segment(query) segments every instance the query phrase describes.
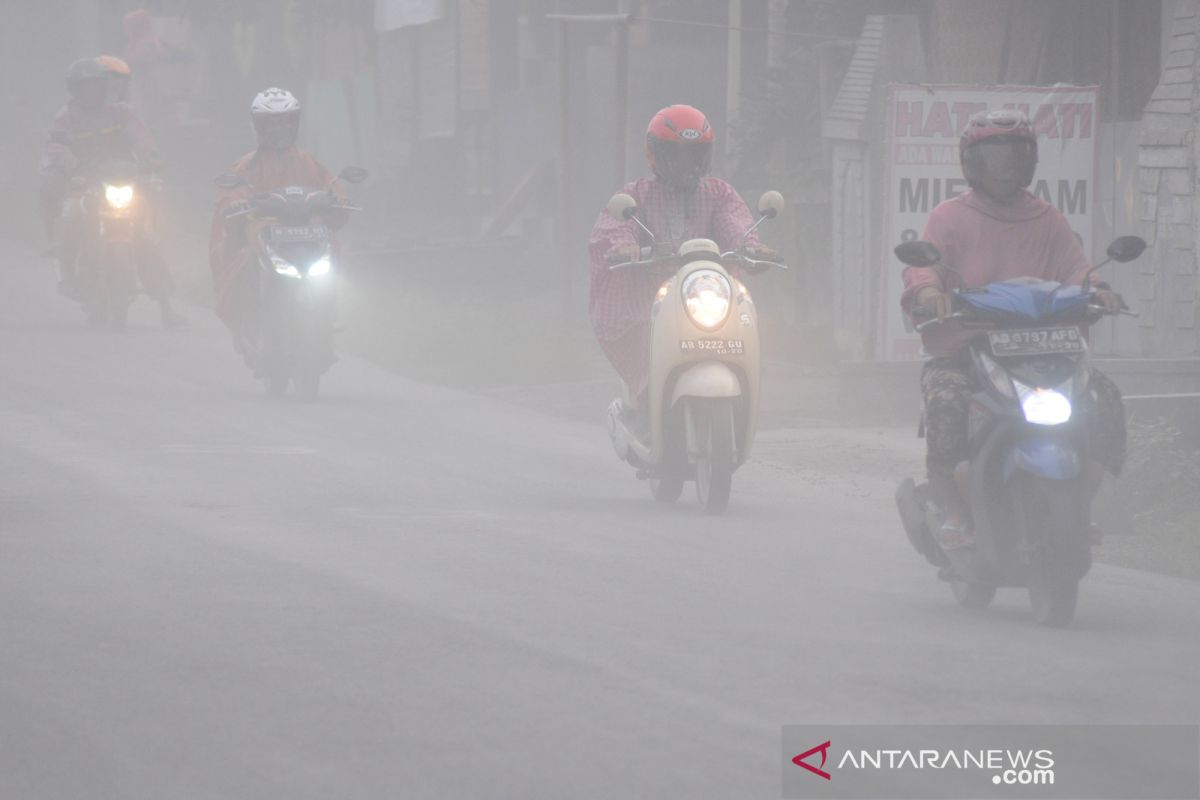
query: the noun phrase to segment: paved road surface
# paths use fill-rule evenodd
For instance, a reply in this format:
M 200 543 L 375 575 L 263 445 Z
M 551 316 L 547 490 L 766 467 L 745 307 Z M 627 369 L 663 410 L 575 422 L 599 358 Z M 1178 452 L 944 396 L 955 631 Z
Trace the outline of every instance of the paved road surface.
M 615 459 L 597 421 L 608 397 L 596 396 L 596 424 L 545 415 L 503 399 L 418 385 L 349 357 L 333 368 L 317 405 L 267 399 L 241 366 L 217 324 L 202 316 L 183 332 L 161 332 L 144 300 L 125 335 L 86 331 L 77 310 L 55 296 L 48 268 L 10 244 L 0 289 L 0 797 L 25 798 L 635 798 L 778 798 L 781 724 L 825 722 L 1197 722 L 1200 718 L 1200 585 L 1100 566 L 1086 580 L 1074 629 L 1051 632 L 1031 623 L 1023 594 L 1008 591 L 983 615 L 958 610 L 900 535 L 882 472 L 803 468 L 788 453 L 815 440 L 801 431 L 766 431 L 756 460 L 738 473 L 728 516 L 703 518 L 692 502 L 661 508 Z M 868 434 L 845 440 L 870 458 Z

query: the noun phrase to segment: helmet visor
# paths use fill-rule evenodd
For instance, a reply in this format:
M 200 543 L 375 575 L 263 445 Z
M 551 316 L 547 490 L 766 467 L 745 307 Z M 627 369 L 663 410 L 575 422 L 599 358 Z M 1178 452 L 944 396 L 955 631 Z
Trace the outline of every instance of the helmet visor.
M 1002 181 L 1021 181 L 1028 169 L 1029 149 L 1025 142 L 1020 141 L 996 139 L 980 142 L 974 146 L 975 155 L 982 177 Z
M 694 187 L 709 170 L 711 163 L 712 144 L 708 143 L 660 142 L 655 144 L 655 173 L 670 185 L 685 188 Z
M 298 138 L 299 118 L 298 113 L 288 113 L 269 115 L 254 115 L 254 123 L 260 146 L 276 150 L 287 149 L 295 144 Z
M 108 98 L 108 82 L 102 77 L 70 81 L 68 85 L 69 93 L 82 109 L 89 110 L 95 110 L 101 108 Z
M 130 83 L 130 75 L 115 73 L 110 73 L 109 78 L 109 92 L 112 100 L 119 102 L 126 102 L 128 99 Z

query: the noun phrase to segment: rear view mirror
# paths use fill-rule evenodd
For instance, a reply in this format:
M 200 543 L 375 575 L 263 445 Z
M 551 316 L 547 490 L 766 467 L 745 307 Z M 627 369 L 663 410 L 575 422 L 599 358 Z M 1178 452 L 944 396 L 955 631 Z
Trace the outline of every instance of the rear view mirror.
M 231 190 L 247 184 L 246 180 L 242 177 L 238 175 L 230 173 L 225 173 L 218 176 L 214 180 L 214 184 L 219 188 L 227 190 Z
M 926 241 L 916 240 L 902 243 L 894 248 L 894 252 L 898 259 L 908 266 L 917 267 L 931 267 L 941 262 L 941 254 L 937 247 Z
M 369 174 L 367 170 L 361 167 L 353 166 L 347 166 L 341 170 L 338 176 L 341 179 L 349 183 L 359 183 L 365 180 Z
M 1107 249 L 1106 254 L 1110 259 L 1119 263 L 1126 263 L 1139 257 L 1144 251 L 1147 245 L 1145 240 L 1137 236 L 1121 236 L 1112 242 Z
M 614 218 L 627 220 L 633 217 L 638 208 L 636 199 L 627 194 L 619 193 L 612 196 L 606 208 Z
M 777 216 L 782 213 L 785 207 L 785 202 L 783 196 L 777 191 L 771 190 L 764 193 L 760 198 L 758 204 L 758 210 L 760 215 L 769 219 L 773 219 Z

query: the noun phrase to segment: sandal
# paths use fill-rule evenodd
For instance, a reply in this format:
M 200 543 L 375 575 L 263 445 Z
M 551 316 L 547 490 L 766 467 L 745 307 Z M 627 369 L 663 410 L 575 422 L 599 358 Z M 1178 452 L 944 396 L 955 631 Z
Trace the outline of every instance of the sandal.
M 970 525 L 965 523 L 958 524 L 952 523 L 944 523 L 933 535 L 942 551 L 948 552 L 973 546 L 975 542 Z

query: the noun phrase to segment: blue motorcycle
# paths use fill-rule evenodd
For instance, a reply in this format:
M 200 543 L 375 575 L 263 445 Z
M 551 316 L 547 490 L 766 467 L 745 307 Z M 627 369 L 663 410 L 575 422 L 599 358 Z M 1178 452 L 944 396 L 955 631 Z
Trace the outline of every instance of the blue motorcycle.
M 1050 281 L 1019 278 L 955 292 L 951 319 L 977 332 L 968 347 L 970 370 L 978 390 L 973 396 L 968 424 L 970 493 L 967 499 L 974 525 L 974 546 L 944 549 L 932 533 L 942 526 L 942 513 L 928 484 L 917 485 L 910 477 L 901 484 L 895 497 L 909 541 L 939 572 L 961 605 L 980 608 L 989 605 L 999 587 L 1027 587 L 1035 619 L 1043 625 L 1066 626 L 1074 617 L 1080 580 L 1091 567 L 1091 521 L 1084 471 L 1089 446 L 1087 433 L 1096 401 L 1088 386 L 1090 376 L 1086 328 L 1109 312 L 1095 301 L 1095 292 L 1086 279 L 1082 286 L 1066 286 Z M 932 243 L 915 241 L 899 245 L 894 252 L 905 265 L 951 270 Z M 1135 236 L 1120 237 L 1107 249 L 1108 261 L 1123 263 L 1136 259 L 1146 247 L 1145 241 Z M 933 319 L 916 326 L 918 330 L 942 320 Z

